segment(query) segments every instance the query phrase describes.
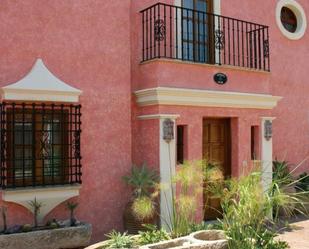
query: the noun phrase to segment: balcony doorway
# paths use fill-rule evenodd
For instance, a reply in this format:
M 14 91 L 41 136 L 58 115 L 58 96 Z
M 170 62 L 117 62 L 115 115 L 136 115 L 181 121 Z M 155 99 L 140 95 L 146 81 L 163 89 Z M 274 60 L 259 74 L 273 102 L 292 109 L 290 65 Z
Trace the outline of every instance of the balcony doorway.
M 207 63 L 212 63 L 214 56 L 213 43 L 212 38 L 214 18 L 211 14 L 213 13 L 213 0 L 182 0 L 182 40 L 181 38 L 182 44 L 181 43 L 183 59 L 196 62 Z

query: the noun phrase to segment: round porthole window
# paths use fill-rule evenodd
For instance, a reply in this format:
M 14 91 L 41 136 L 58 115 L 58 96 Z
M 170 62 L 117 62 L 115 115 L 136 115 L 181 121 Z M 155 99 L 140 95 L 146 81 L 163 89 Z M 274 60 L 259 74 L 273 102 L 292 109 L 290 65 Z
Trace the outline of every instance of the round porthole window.
M 290 39 L 295 40 L 302 38 L 305 33 L 307 25 L 306 15 L 305 14 L 304 10 L 300 4 L 294 0 L 280 0 L 277 5 L 276 14 L 277 23 L 281 31 L 286 37 Z

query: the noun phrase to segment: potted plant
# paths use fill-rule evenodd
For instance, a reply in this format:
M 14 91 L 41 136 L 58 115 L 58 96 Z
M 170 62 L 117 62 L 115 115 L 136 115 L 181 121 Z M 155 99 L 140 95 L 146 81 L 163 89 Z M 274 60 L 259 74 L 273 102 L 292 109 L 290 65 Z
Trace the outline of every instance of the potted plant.
M 157 186 L 159 182 L 159 177 L 156 171 L 150 169 L 144 164 L 140 167 L 133 165 L 133 166 L 129 175 L 122 177 L 126 184 L 132 188 L 132 196 L 130 200 L 126 206 L 123 217 L 125 230 L 126 229 L 129 234 L 136 234 L 140 231 L 145 229 L 144 224 L 157 224 L 158 220 L 158 214 L 156 211 L 156 206 Z

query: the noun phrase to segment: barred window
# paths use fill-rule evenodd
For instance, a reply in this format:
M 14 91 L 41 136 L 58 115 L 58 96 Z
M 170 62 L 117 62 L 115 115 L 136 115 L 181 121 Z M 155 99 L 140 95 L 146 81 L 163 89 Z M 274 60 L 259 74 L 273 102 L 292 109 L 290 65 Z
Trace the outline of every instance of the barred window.
M 1 103 L 1 184 L 2 188 L 9 188 L 33 186 L 59 185 L 81 183 L 81 156 L 80 152 L 81 116 L 81 105 L 65 104 L 51 104 Z

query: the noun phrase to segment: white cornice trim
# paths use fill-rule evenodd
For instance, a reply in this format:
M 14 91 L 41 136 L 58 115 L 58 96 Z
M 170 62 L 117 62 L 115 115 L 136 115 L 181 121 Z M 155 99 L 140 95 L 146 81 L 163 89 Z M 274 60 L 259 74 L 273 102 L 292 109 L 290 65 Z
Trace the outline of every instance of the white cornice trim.
M 169 105 L 192 106 L 219 107 L 241 108 L 260 109 L 272 109 L 277 105 L 278 101 L 282 99 L 282 97 L 264 94 L 258 94 L 234 92 L 214 91 L 206 90 L 188 89 L 180 88 L 160 87 L 156 87 L 158 88 L 153 88 L 136 91 L 135 94 L 137 98 L 137 102 L 140 106 L 161 105 Z
M 78 102 L 82 91 L 67 84 L 59 79 L 54 75 L 50 72 L 41 59 L 37 59 L 34 65 L 28 74 L 23 78 L 17 82 L 1 88 L 2 100 L 27 101 L 46 101 L 69 102 Z
M 180 115 L 176 114 L 152 114 L 150 115 L 146 115 L 138 116 L 138 119 L 143 120 L 159 119 L 164 119 L 168 118 L 172 119 L 176 119 L 180 117 Z

